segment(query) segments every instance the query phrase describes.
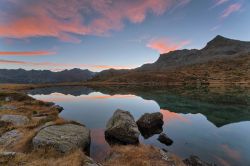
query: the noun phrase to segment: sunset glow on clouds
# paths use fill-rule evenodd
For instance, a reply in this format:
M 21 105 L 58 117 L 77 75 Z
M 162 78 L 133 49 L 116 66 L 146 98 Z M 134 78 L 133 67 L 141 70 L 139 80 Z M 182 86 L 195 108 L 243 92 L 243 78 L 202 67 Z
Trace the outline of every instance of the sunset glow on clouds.
M 34 1 L 32 2 L 28 0 L 4 0 L 9 7 L 13 7 L 15 10 L 15 14 L 9 12 L 11 11 L 1 11 L 0 16 L 2 20 L 0 23 L 0 36 L 4 37 L 17 38 L 48 36 L 58 38 L 63 41 L 75 42 L 79 42 L 80 40 L 72 34 L 79 35 L 105 35 L 112 30 L 118 30 L 125 26 L 123 22 L 127 20 L 133 23 L 140 23 L 145 20 L 147 13 L 153 13 L 157 15 L 161 15 L 169 8 L 174 5 L 177 5 L 183 1 L 166 0 L 150 0 L 120 1 L 100 0 L 96 1 L 76 0 L 66 1 L 68 0 L 52 0 Z
M 189 0 L 0 0 L 0 68 L 13 69 L 21 68 L 28 69 L 47 69 L 55 71 L 74 68 L 88 69 L 98 71 L 111 68 L 118 69 L 128 69 L 138 67 L 147 62 L 152 63 L 158 59 L 160 53 L 164 53 L 178 49 L 193 48 L 203 48 L 207 42 L 217 35 L 243 40 L 250 40 L 249 28 L 250 6 L 250 2 L 245 0 L 234 1 L 232 0 L 205 0 L 201 1 Z
M 242 4 L 240 3 L 236 3 L 232 4 L 226 8 L 223 12 L 221 16 L 221 18 L 225 18 L 231 15 L 231 14 L 236 12 L 240 10 L 242 6 Z
M 56 54 L 56 52 L 42 51 L 4 51 L 6 52 L 0 51 L 0 56 L 36 56 L 51 55 Z
M 166 38 L 159 38 L 157 39 L 151 40 L 147 45 L 147 47 L 151 48 L 158 51 L 158 52 L 162 54 L 165 53 L 179 49 L 180 49 L 185 46 L 191 43 L 191 41 L 189 40 L 185 40 L 178 42 L 173 42 Z

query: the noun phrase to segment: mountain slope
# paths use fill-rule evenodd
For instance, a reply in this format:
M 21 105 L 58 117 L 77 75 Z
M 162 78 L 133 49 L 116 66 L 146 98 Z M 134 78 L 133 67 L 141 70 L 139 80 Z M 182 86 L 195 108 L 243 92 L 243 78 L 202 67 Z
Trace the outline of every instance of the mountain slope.
M 250 42 L 245 42 L 226 38 L 221 36 L 217 36 L 212 41 L 208 42 L 204 48 L 200 50 L 192 49 L 194 50 L 186 50 L 188 49 L 172 51 L 168 53 L 160 55 L 159 59 L 155 62 L 151 64 L 146 64 L 138 68 L 122 73 L 117 72 L 117 74 L 113 71 L 112 77 L 107 77 L 107 74 L 102 76 L 102 72 L 92 79 L 96 81 L 115 82 L 134 83 L 167 84 L 216 84 L 239 83 L 250 84 Z
M 70 70 L 66 70 L 59 72 L 52 72 L 48 70 L 34 70 L 28 71 L 21 69 L 14 70 L 14 69 L 9 70 L 7 69 L 0 69 L 0 83 L 52 83 L 71 82 L 76 82 L 85 81 L 92 78 L 95 74 L 95 73 L 88 70 L 74 69 Z

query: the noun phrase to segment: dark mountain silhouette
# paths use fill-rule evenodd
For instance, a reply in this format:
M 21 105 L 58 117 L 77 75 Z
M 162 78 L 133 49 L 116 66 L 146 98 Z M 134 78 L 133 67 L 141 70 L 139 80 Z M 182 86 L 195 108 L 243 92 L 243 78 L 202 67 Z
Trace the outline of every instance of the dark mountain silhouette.
M 121 72 L 120 70 L 107 70 L 97 74 L 93 79 L 95 81 L 115 82 L 136 83 L 178 84 L 199 84 L 204 83 L 208 84 L 213 83 L 217 83 L 221 84 L 228 83 L 250 83 L 250 42 L 248 42 L 230 39 L 221 36 L 217 36 L 208 43 L 203 49 L 199 50 L 195 49 L 187 50 L 188 49 L 172 51 L 161 55 L 157 61 L 151 64 L 145 64 L 138 68 Z
M 28 71 L 21 69 L 14 70 L 14 69 L 9 70 L 7 69 L 0 69 L 0 83 L 53 83 L 72 82 L 78 82 L 85 81 L 92 78 L 95 74 L 95 73 L 88 70 L 74 69 L 70 70 L 66 70 L 59 72 L 54 72 L 47 70 L 32 70 Z

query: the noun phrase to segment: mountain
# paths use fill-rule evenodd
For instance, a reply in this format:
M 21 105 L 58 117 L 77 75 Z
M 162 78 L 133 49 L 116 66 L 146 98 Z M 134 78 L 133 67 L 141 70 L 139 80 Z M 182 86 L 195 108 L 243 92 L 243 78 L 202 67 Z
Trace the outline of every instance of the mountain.
M 59 72 L 54 72 L 47 70 L 32 70 L 28 71 L 21 69 L 16 69 L 18 70 L 13 69 L 7 70 L 9 69 L 0 69 L 0 83 L 53 83 L 72 82 L 78 82 L 85 81 L 92 78 L 95 74 L 95 73 L 88 70 L 74 69 L 70 70 L 66 70 Z
M 189 50 L 186 49 L 173 51 L 163 54 L 161 54 L 157 61 L 151 64 L 145 64 L 138 68 L 121 72 L 112 70 L 106 70 L 104 75 L 102 72 L 96 75 L 92 80 L 96 81 L 115 82 L 133 83 L 158 84 L 218 84 L 239 83 L 250 84 L 250 42 L 248 42 L 230 39 L 221 36 L 217 36 L 208 43 L 204 48 L 199 50 L 195 49 Z M 112 77 L 107 76 L 112 72 Z

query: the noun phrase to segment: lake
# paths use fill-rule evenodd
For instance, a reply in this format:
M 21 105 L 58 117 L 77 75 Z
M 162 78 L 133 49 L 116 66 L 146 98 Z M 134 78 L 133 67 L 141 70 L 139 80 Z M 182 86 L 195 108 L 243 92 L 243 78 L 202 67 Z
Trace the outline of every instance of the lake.
M 203 88 L 178 88 L 174 87 L 164 88 L 134 87 L 96 87 L 92 88 L 76 86 L 55 87 L 35 89 L 28 92 L 30 96 L 40 100 L 53 102 L 65 108 L 60 114 L 60 117 L 70 120 L 76 121 L 86 125 L 91 131 L 91 144 L 90 155 L 95 159 L 99 161 L 103 160 L 110 148 L 104 137 L 104 131 L 107 122 L 116 109 L 120 109 L 128 111 L 134 116 L 135 120 L 139 119 L 144 113 L 161 112 L 164 117 L 164 131 L 174 142 L 170 147 L 160 143 L 157 139 L 158 135 L 154 135 L 147 139 L 140 136 L 140 142 L 142 143 L 154 145 L 158 147 L 163 148 L 184 158 L 193 155 L 197 155 L 203 160 L 215 163 L 219 165 L 228 166 L 250 165 L 250 94 L 248 89 L 234 88 L 213 89 Z

